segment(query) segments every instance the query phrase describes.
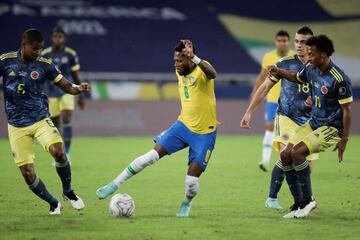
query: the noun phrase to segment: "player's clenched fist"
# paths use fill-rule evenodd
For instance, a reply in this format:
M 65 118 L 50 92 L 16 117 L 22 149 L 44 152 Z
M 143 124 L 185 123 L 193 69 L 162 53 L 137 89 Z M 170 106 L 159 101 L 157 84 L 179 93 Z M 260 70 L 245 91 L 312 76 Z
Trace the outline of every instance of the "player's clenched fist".
M 87 83 L 80 83 L 82 84 L 78 85 L 78 89 L 82 92 L 87 92 L 91 91 L 91 85 Z

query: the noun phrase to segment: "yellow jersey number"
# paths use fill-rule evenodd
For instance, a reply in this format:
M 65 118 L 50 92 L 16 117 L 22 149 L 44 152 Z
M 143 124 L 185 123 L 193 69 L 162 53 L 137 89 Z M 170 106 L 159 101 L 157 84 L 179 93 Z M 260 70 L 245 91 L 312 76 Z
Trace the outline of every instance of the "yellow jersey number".
M 321 106 L 320 97 L 316 95 L 314 97 L 315 101 L 314 105 L 316 106 L 314 107 L 321 108 Z
M 305 84 L 298 84 L 298 91 L 301 92 L 308 93 L 310 89 L 309 88 L 309 84 L 307 83 L 303 83 Z
M 19 84 L 18 83 L 17 89 L 17 93 L 24 95 L 25 93 L 25 88 L 24 90 L 25 84 L 23 83 Z
M 188 88 L 187 86 L 184 86 L 184 96 L 187 101 L 189 98 L 190 98 Z

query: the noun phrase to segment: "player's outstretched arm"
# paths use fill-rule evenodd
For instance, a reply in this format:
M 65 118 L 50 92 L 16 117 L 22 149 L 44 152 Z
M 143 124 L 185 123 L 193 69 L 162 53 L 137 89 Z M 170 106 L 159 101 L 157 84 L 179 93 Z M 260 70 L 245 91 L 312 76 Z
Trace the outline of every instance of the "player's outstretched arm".
M 206 75 L 209 79 L 215 79 L 217 75 L 217 73 L 213 66 L 207 62 L 203 60 L 202 60 L 194 54 L 193 49 L 193 45 L 191 41 L 187 39 L 183 40 L 180 40 L 184 43 L 185 47 L 183 50 L 183 53 L 188 57 L 196 64 L 197 64 Z
M 341 139 L 336 146 L 334 150 L 338 149 L 338 155 L 339 161 L 340 163 L 343 159 L 343 156 L 348 140 L 350 132 L 351 122 L 352 118 L 351 113 L 351 103 L 344 103 L 346 104 L 341 104 L 341 106 L 343 113 L 343 120 L 342 118 L 343 126 L 344 130 L 343 135 Z
M 87 83 L 82 83 L 79 85 L 73 84 L 63 77 L 60 81 L 56 82 L 55 84 L 65 92 L 72 95 L 76 95 L 81 93 L 83 92 L 87 92 L 91 90 L 91 86 Z
M 270 79 L 272 75 L 276 75 L 281 78 L 295 83 L 303 83 L 298 77 L 298 73 L 296 72 L 291 71 L 287 71 L 283 69 L 281 69 L 275 66 L 271 66 L 267 68 L 268 76 Z
M 265 80 L 260 86 L 255 93 L 252 99 L 251 100 L 249 105 L 240 123 L 240 127 L 244 128 L 249 129 L 250 127 L 251 114 L 255 111 L 256 107 L 262 102 L 270 90 L 276 83 L 271 80 L 269 79 L 271 78 L 266 78 Z

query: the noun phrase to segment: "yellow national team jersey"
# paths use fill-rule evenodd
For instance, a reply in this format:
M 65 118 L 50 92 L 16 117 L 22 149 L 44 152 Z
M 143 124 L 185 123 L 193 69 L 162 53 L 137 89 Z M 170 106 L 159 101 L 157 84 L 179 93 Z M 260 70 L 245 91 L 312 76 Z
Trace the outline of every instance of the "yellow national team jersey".
M 185 76 L 181 76 L 176 72 L 178 79 L 179 92 L 181 101 L 181 105 L 182 109 L 178 119 L 182 122 L 193 132 L 200 134 L 206 134 L 215 131 L 217 126 L 216 113 L 216 100 L 214 90 L 214 80 L 210 80 L 201 69 L 198 65 L 192 72 Z
M 268 66 L 276 64 L 282 57 L 281 57 L 277 54 L 277 50 L 272 50 L 274 51 L 267 52 L 264 56 L 262 64 L 262 68 L 266 69 Z M 281 85 L 281 81 L 279 81 L 269 92 L 267 96 L 267 101 L 277 103 L 280 95 Z M 294 55 L 294 52 L 290 50 L 289 50 L 287 55 L 283 57 Z

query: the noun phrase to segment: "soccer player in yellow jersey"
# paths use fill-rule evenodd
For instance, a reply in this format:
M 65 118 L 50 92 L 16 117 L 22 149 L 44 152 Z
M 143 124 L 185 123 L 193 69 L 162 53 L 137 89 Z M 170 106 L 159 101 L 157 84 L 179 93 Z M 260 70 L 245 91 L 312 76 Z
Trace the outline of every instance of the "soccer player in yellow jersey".
M 276 114 L 276 110 L 278 106 L 278 100 L 280 95 L 281 81 L 280 81 L 271 89 L 267 95 L 265 106 L 265 132 L 263 140 L 262 159 L 259 164 L 260 170 L 267 171 L 268 169 L 272 151 L 272 142 L 274 134 L 274 122 Z M 276 33 L 275 40 L 276 49 L 272 51 L 268 52 L 264 55 L 262 65 L 262 69 L 257 79 L 254 87 L 251 94 L 250 101 L 258 88 L 265 81 L 266 77 L 266 71 L 267 67 L 273 65 L 283 57 L 295 54 L 289 49 L 290 39 L 288 32 L 281 30 Z
M 214 91 L 214 80 L 216 77 L 216 70 L 206 61 L 201 59 L 195 55 L 195 48 L 190 40 L 181 40 L 175 47 L 174 57 L 176 73 L 178 80 L 178 84 L 181 103 L 181 112 L 176 122 L 168 129 L 155 138 L 155 147 L 147 153 L 137 158 L 112 181 L 108 184 L 98 189 L 96 193 L 100 199 L 104 199 L 113 193 L 128 179 L 141 171 L 146 167 L 153 164 L 165 155 L 169 155 L 185 148 L 189 147 L 188 171 L 185 180 L 185 196 L 176 215 L 179 217 L 188 217 L 191 209 L 191 202 L 198 192 L 199 186 L 199 177 L 206 168 L 215 144 L 217 127 L 216 110 L 216 101 Z

